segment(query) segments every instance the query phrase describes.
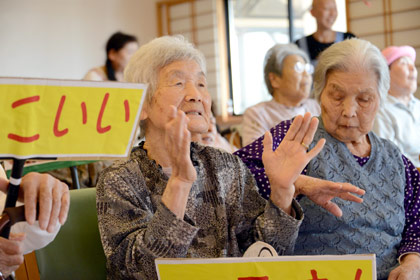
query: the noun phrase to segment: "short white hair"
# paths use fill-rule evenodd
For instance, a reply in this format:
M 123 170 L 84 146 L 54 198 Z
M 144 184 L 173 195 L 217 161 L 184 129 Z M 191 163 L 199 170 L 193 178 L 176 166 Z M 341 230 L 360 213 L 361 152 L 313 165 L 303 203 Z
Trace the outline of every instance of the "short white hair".
M 191 60 L 196 62 L 199 66 L 202 72 L 206 75 L 206 63 L 203 54 L 198 50 L 181 35 L 177 35 L 173 36 L 165 36 L 154 39 L 148 43 L 140 47 L 131 58 L 124 71 L 124 80 L 127 82 L 148 84 L 145 101 L 149 104 L 151 104 L 153 96 L 157 88 L 159 81 L 159 71 L 166 66 L 176 61 Z M 140 136 L 142 139 L 145 135 L 146 125 L 146 121 L 140 121 Z
M 381 103 L 385 100 L 390 86 L 390 76 L 388 67 L 385 59 L 378 48 L 371 43 L 365 40 L 356 38 L 352 38 L 334 44 L 322 52 L 319 57 L 314 76 L 314 88 L 313 90 L 314 96 L 319 102 L 322 91 L 325 87 L 328 74 L 336 70 L 346 72 L 351 72 L 356 70 L 373 71 L 377 81 L 377 85 Z
M 129 62 L 124 71 L 124 80 L 127 82 L 148 84 L 148 87 L 146 95 L 146 102 L 150 103 L 157 88 L 158 82 L 159 71 L 166 66 L 176 61 L 187 60 L 195 61 L 200 67 L 202 72 L 206 74 L 206 63 L 203 54 L 198 50 L 181 35 L 176 35 L 174 36 L 165 36 L 154 39 L 148 43 L 140 47 L 132 57 Z

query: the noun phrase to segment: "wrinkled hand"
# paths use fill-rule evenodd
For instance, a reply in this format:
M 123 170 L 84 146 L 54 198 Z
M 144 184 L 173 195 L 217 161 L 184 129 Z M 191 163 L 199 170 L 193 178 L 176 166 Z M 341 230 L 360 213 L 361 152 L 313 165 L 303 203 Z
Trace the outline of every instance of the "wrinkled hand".
M 400 266 L 391 271 L 390 276 L 389 274 L 388 280 L 409 280 L 420 279 L 420 256 L 419 256 L 415 254 L 407 254 L 409 255 L 404 256 L 403 260 Z
M 25 236 L 24 234 L 17 234 L 11 233 L 9 239 L 6 239 L 0 236 L 0 272 L 6 277 L 10 275 L 14 271 L 22 264 L 24 259 L 23 257 L 23 253 L 22 249 Z
M 314 148 L 308 152 L 302 144 L 302 142 L 309 146 L 312 141 L 318 125 L 318 118 L 311 119 L 311 114 L 307 113 L 303 116 L 297 116 L 293 122 L 283 140 L 275 151 L 272 150 L 272 137 L 270 133 L 266 132 L 263 142 L 264 148 L 262 158 L 266 173 L 271 185 L 271 193 L 270 197 L 273 202 L 288 213 L 291 208 L 291 203 L 295 190 L 294 183 L 303 169 L 313 157 L 315 157 L 322 149 L 325 143 L 325 139 L 321 139 Z
M 36 219 L 36 207 L 39 203 L 39 212 L 38 219 L 40 228 L 49 232 L 53 232 L 58 220 L 62 225 L 66 221 L 69 207 L 69 195 L 68 186 L 50 175 L 31 172 L 22 177 L 19 192 L 19 200 L 25 204 L 25 217 L 27 222 L 32 225 Z M 0 178 L 0 182 L 1 188 L 7 188 L 8 180 Z
M 172 177 L 188 183 L 193 183 L 197 177 L 196 171 L 192 163 L 190 156 L 191 133 L 188 129 L 188 124 L 189 120 L 183 111 L 179 110 L 177 111 L 175 107 L 171 105 L 171 118 L 165 127 L 165 144 L 168 150 L 171 162 L 172 170 Z
M 296 191 L 295 195 L 302 194 L 306 196 L 315 203 L 321 206 L 334 215 L 338 217 L 342 217 L 342 210 L 335 203 L 331 201 L 334 197 L 338 197 L 342 199 L 359 203 L 363 203 L 363 199 L 353 194 L 361 195 L 365 194 L 365 191 L 351 184 L 347 183 L 338 183 L 308 176 L 300 175 L 295 183 Z
M 171 161 L 172 173 L 167 184 L 164 192 L 162 196 L 162 201 L 170 211 L 172 211 L 178 218 L 182 219 L 184 216 L 189 195 L 193 182 L 197 179 L 197 174 L 190 157 L 190 152 L 191 134 L 188 128 L 189 119 L 186 117 L 185 113 L 179 110 L 177 111 L 175 107 L 171 105 L 171 118 L 165 127 L 165 143 Z

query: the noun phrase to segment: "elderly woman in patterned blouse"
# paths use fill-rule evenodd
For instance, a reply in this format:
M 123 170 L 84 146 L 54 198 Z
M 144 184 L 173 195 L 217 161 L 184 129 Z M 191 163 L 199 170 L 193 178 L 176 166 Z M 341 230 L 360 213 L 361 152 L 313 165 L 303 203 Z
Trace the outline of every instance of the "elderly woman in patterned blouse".
M 299 144 L 303 141 L 310 143 L 319 121 L 300 117 L 292 124 L 284 142 L 273 152 L 269 137 L 264 145 L 270 146 L 264 154 L 264 160 L 272 188 L 270 199 L 266 202 L 259 194 L 253 176 L 238 157 L 220 150 L 191 143 L 191 135 L 208 131 L 210 112 L 210 96 L 207 90 L 204 56 L 183 38 L 166 36 L 153 40 L 140 48 L 130 61 L 125 71 L 125 81 L 149 84 L 141 117 L 146 140 L 133 150 L 128 161 L 115 164 L 103 172 L 97 187 L 97 204 L 99 228 L 107 261 L 108 277 L 112 279 L 157 279 L 154 262 L 155 258 L 200 257 L 228 257 L 241 256 L 248 246 L 259 240 L 269 243 L 281 254 L 292 252 L 302 217 L 301 209 L 294 199 L 294 182 L 304 167 L 322 148 L 324 141 L 320 141 L 310 153 Z M 275 166 L 285 170 L 281 174 L 277 172 L 269 173 Z
M 324 149 L 307 165 L 303 173 L 316 178 L 338 182 L 349 182 L 365 190 L 364 200 L 363 204 L 350 204 L 345 201 L 333 200 L 328 203 L 341 208 L 344 214 L 341 218 L 333 217 L 317 203 L 316 196 L 305 196 L 299 201 L 304 211 L 305 218 L 301 226 L 294 253 L 299 255 L 314 254 L 352 254 L 375 253 L 377 257 L 378 279 L 420 279 L 420 224 L 418 220 L 420 216 L 420 198 L 419 173 L 410 161 L 390 141 L 379 138 L 371 131 L 376 113 L 389 88 L 389 72 L 386 63 L 379 50 L 369 42 L 358 39 L 350 39 L 333 45 L 322 53 L 315 71 L 314 86 L 314 93 L 321 106 L 320 124 L 315 136 L 314 141 L 324 138 L 326 142 Z M 253 172 L 263 196 L 267 197 L 271 190 L 261 163 L 262 138 L 236 152 Z M 271 129 L 275 147 L 284 140 L 291 122 L 286 120 Z M 295 183 L 298 193 L 305 193 L 305 188 L 300 188 L 300 177 Z M 310 150 L 313 145 L 302 142 L 302 146 L 308 146 Z

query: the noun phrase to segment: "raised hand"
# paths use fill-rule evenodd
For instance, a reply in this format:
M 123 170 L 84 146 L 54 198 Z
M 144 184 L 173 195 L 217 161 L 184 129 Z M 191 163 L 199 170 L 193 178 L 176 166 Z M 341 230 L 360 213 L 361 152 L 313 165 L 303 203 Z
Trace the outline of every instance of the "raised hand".
M 165 142 L 170 158 L 172 170 L 172 173 L 164 192 L 162 196 L 162 201 L 178 218 L 182 219 L 184 215 L 189 193 L 193 183 L 197 179 L 197 174 L 190 157 L 190 152 L 191 134 L 188 128 L 188 124 L 189 120 L 183 111 L 178 110 L 178 112 L 174 106 L 171 106 L 171 118 L 165 126 Z
M 267 131 L 263 141 L 264 149 L 262 158 L 266 173 L 271 185 L 271 193 L 270 197 L 273 202 L 287 213 L 291 214 L 291 202 L 295 192 L 294 183 L 308 162 L 318 154 L 322 149 L 325 143 L 325 139 L 321 139 L 314 148 L 308 152 L 306 147 L 311 144 L 318 125 L 318 118 L 311 118 L 311 113 L 307 113 L 303 116 L 297 116 L 293 122 L 283 140 L 275 151 L 273 151 L 272 135 Z
M 295 183 L 296 195 L 303 194 L 315 203 L 319 205 L 334 215 L 338 217 L 342 217 L 342 210 L 338 206 L 338 205 L 331 201 L 334 197 L 338 197 L 344 200 L 353 201 L 353 202 L 362 203 L 363 199 L 353 194 L 361 195 L 365 194 L 365 191 L 351 184 L 347 183 L 338 183 L 321 179 L 303 175 L 300 175 Z
M 196 171 L 191 161 L 190 154 L 191 133 L 188 129 L 188 124 L 189 120 L 183 111 L 179 110 L 177 111 L 175 107 L 171 105 L 171 117 L 172 117 L 165 127 L 165 143 L 170 157 L 172 170 L 172 176 L 186 182 L 193 183 L 197 177 Z

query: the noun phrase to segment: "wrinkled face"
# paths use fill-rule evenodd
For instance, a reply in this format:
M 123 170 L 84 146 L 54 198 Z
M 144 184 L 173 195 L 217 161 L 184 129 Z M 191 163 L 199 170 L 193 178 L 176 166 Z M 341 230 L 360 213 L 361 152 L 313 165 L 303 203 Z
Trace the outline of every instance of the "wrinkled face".
M 377 86 L 377 79 L 374 71 L 363 71 L 362 70 L 349 72 L 335 71 L 330 72 L 327 76 L 326 86 L 322 92 L 320 100 L 321 104 L 321 114 L 324 126 L 327 132 L 337 139 L 344 143 L 353 142 L 357 142 L 363 139 L 372 128 L 375 116 L 379 107 L 380 97 Z
M 311 13 L 315 18 L 317 22 L 318 27 L 325 29 L 331 29 L 337 17 L 337 9 L 336 5 L 335 0 L 314 0 L 313 2 L 313 6 L 311 12 Z
M 207 89 L 207 83 L 205 75 L 200 67 L 195 61 L 187 60 L 173 62 L 160 70 L 158 76 L 158 85 L 150 104 L 145 104 L 142 114 L 142 119 L 145 119 L 147 124 L 146 135 L 152 130 L 157 130 L 164 132 L 166 123 L 170 120 L 170 106 L 172 105 L 185 113 L 189 120 L 188 127 L 191 133 L 203 133 L 207 131 L 210 123 L 209 119 L 211 112 L 210 108 L 211 104 L 211 99 Z
M 287 96 L 291 100 L 299 102 L 309 97 L 312 82 L 312 78 L 311 73 L 309 73 L 305 70 L 300 68 L 307 65 L 305 61 L 301 56 L 297 55 L 289 55 L 284 59 L 283 64 L 282 75 L 275 77 L 279 82 L 277 86 L 272 83 L 274 90 L 274 95 L 277 90 L 284 96 Z
M 136 42 L 129 42 L 124 45 L 124 47 L 117 51 L 113 50 L 110 51 L 109 56 L 110 59 L 113 63 L 114 67 L 118 67 L 122 69 L 124 69 L 128 63 L 133 54 L 136 52 L 139 47 L 138 43 Z
M 390 93 L 396 92 L 402 94 L 409 95 L 413 93 L 417 90 L 417 70 L 411 58 L 405 56 L 400 58 L 395 61 L 390 65 L 390 70 L 391 86 Z

